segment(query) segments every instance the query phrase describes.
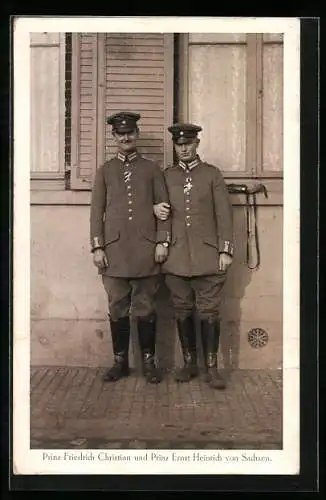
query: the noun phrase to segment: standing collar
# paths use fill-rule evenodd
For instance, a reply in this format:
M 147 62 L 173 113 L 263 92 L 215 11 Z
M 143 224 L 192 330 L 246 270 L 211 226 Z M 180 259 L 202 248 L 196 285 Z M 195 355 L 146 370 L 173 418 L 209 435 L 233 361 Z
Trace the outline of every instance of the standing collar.
M 138 156 L 138 152 L 136 151 L 133 152 L 127 155 L 125 155 L 120 152 L 117 153 L 117 158 L 123 163 L 127 161 L 131 162 L 135 160 Z
M 191 170 L 195 167 L 201 163 L 200 157 L 197 155 L 195 159 L 188 163 L 184 162 L 181 160 L 179 160 L 178 165 L 183 168 L 181 169 L 187 170 Z

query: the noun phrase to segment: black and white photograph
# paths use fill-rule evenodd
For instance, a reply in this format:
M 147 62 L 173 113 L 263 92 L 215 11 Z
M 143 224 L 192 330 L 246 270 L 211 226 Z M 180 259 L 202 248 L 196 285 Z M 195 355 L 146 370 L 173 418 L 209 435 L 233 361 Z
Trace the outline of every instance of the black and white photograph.
M 13 402 L 14 470 L 20 474 L 142 474 L 210 474 L 299 474 L 299 174 L 300 170 L 299 123 L 300 20 L 293 18 L 61 18 L 45 17 L 17 18 L 14 25 L 15 141 L 14 232 L 14 343 Z

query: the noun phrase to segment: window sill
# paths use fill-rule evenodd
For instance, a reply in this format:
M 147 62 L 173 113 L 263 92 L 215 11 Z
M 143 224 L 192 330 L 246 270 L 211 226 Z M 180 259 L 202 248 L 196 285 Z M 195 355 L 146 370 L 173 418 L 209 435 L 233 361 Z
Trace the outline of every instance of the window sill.
M 257 205 L 264 206 L 283 206 L 283 179 L 267 179 L 261 178 L 253 179 L 245 178 L 241 179 L 225 178 L 225 182 L 228 184 L 236 183 L 243 184 L 241 183 L 247 184 L 249 188 L 257 184 L 263 184 L 266 188 L 268 197 L 266 199 L 264 193 L 261 192 L 256 194 L 256 201 Z M 241 206 L 246 204 L 246 196 L 242 194 L 240 195 L 235 194 L 231 194 L 231 201 L 234 206 Z M 252 199 L 252 195 L 250 198 Z
M 91 197 L 91 191 L 47 190 L 34 190 L 32 189 L 30 193 L 30 204 L 33 206 L 41 205 L 56 206 L 67 206 L 71 205 L 80 206 L 85 206 L 90 205 Z M 257 205 L 262 206 L 283 206 L 283 181 L 279 180 L 272 180 L 270 179 L 262 182 L 267 187 L 268 198 L 265 198 L 264 193 L 258 193 L 256 196 Z M 230 195 L 233 206 L 242 206 L 246 204 L 246 197 L 243 195 Z M 250 187 L 253 183 L 252 178 L 248 183 Z M 233 181 L 226 178 L 226 183 L 230 183 Z
M 31 190 L 30 195 L 30 203 L 32 206 L 37 205 L 44 205 L 55 206 L 64 205 L 62 206 L 71 205 L 90 205 L 91 197 L 91 192 L 87 191 L 53 190 Z

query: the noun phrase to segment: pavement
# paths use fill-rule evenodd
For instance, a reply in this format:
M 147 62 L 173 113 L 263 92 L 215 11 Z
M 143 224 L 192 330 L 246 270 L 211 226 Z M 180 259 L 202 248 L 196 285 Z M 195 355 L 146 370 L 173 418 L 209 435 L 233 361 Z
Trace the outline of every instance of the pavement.
M 186 384 L 176 384 L 171 372 L 166 372 L 162 384 L 148 385 L 136 371 L 129 377 L 114 383 L 104 383 L 101 378 L 106 368 L 35 366 L 31 369 L 31 449 L 225 449 L 282 449 L 282 370 L 236 370 L 229 372 L 222 372 L 227 381 L 227 387 L 224 391 L 212 390 L 200 377 Z

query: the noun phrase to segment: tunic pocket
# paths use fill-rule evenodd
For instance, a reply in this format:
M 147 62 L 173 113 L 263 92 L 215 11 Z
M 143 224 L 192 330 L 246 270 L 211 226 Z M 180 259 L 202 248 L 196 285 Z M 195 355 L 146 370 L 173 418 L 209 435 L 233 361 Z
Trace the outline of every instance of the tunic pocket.
M 203 241 L 205 244 L 215 248 L 217 251 L 219 248 L 218 244 L 216 240 L 212 238 L 206 238 L 208 237 L 204 238 L 203 237 Z
M 151 231 L 147 231 L 141 230 L 140 233 L 141 237 L 146 240 L 152 243 L 156 243 L 156 233 Z
M 118 231 L 110 231 L 108 235 L 106 235 L 105 240 L 105 246 L 109 245 L 114 242 L 119 240 L 120 238 L 120 232 Z

